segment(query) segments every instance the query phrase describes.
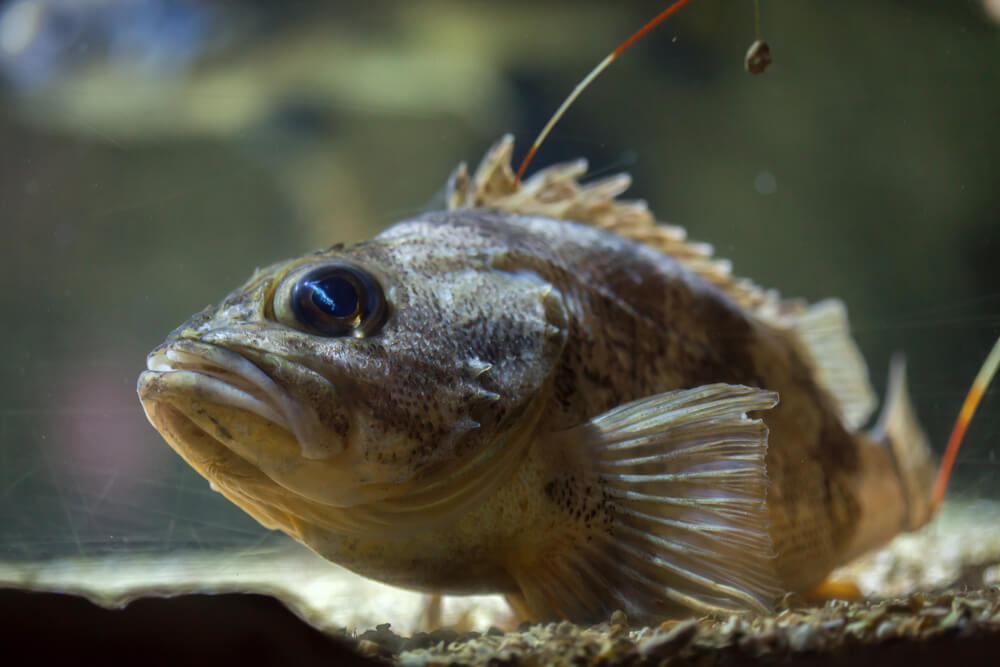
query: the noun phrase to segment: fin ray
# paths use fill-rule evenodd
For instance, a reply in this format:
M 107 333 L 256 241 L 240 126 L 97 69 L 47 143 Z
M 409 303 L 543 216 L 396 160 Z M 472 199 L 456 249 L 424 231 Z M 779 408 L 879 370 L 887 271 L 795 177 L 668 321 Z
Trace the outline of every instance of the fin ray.
M 540 561 L 513 566 L 512 572 L 525 598 L 539 616 L 553 615 L 582 619 L 602 620 L 616 608 L 640 619 L 693 611 L 714 614 L 766 609 L 779 592 L 768 529 L 766 459 L 767 428 L 760 419 L 750 419 L 746 413 L 771 408 L 778 402 L 776 393 L 737 385 L 717 384 L 660 394 L 615 408 L 580 426 L 553 436 L 551 446 L 562 466 L 573 460 L 586 484 L 596 483 L 603 493 L 602 521 L 574 525 L 558 536 Z
M 803 312 L 793 317 L 791 321 L 796 338 L 815 371 L 818 383 L 829 391 L 836 401 L 844 423 L 854 430 L 858 429 L 867 421 L 877 404 L 877 399 L 869 381 L 867 366 L 850 333 L 846 309 L 839 299 L 826 299 L 810 306 Z
M 777 315 L 798 307 L 795 302 L 782 302 L 774 290 L 765 290 L 747 279 L 732 277 L 729 261 L 712 257 L 712 245 L 689 241 L 683 227 L 658 223 L 644 202 L 617 199 L 632 182 L 628 174 L 617 174 L 584 184 L 578 182 L 588 168 L 585 160 L 554 165 L 538 171 L 521 183 L 517 183 L 511 164 L 513 137 L 506 134 L 489 149 L 471 177 L 464 163 L 458 166 L 448 181 L 446 199 L 449 209 L 485 207 L 522 214 L 573 220 L 609 230 L 655 247 L 675 258 L 686 268 L 727 293 L 736 303 L 761 316 Z
M 524 182 L 517 183 L 511 164 L 513 137 L 507 134 L 489 149 L 471 178 L 463 164 L 452 174 L 447 187 L 448 209 L 486 207 L 521 214 L 572 220 L 602 228 L 651 246 L 671 256 L 685 268 L 719 289 L 740 306 L 759 319 L 792 332 L 814 367 L 820 382 L 836 400 L 845 423 L 854 431 L 869 418 L 876 404 L 875 396 L 868 381 L 867 369 L 850 335 L 843 305 L 835 300 L 823 301 L 809 308 L 800 300 L 781 299 L 775 290 L 766 290 L 747 279 L 733 276 L 731 262 L 713 256 L 713 247 L 709 244 L 689 240 L 683 227 L 659 223 L 644 202 L 617 199 L 632 182 L 627 174 L 617 174 L 586 183 L 579 182 L 588 168 L 585 160 L 557 164 L 538 171 Z

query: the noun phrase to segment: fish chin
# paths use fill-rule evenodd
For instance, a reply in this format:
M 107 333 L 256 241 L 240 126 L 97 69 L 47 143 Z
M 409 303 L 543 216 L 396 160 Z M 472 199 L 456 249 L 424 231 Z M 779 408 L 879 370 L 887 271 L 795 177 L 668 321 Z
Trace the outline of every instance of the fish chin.
M 147 417 L 170 445 L 183 459 L 212 484 L 212 488 L 220 492 L 268 528 L 281 529 L 291 532 L 295 525 L 290 514 L 279 510 L 279 506 L 294 502 L 294 495 L 273 482 L 256 467 L 232 451 L 168 401 L 143 399 L 143 406 Z M 272 496 L 277 492 L 286 496 L 286 502 L 277 504 L 264 502 L 254 490 L 265 490 L 267 495 Z M 147 372 L 139 384 L 155 382 L 155 376 Z

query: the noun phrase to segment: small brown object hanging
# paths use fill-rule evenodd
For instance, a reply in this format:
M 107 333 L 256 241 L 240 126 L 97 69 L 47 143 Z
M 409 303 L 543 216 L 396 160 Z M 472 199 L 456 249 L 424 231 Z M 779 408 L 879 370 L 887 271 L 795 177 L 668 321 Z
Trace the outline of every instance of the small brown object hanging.
M 745 68 L 750 74 L 759 74 L 763 73 L 772 61 L 769 45 L 763 40 L 757 39 L 751 44 L 746 53 L 744 62 Z

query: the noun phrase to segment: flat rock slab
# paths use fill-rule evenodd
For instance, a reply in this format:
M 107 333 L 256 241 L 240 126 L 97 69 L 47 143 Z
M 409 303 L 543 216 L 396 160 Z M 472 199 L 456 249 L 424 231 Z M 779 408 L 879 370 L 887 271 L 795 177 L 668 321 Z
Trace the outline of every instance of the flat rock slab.
M 236 552 L 162 553 L 70 558 L 40 562 L 0 563 L 0 586 L 25 590 L 72 593 L 113 609 L 134 601 L 188 594 L 187 608 L 220 593 L 258 593 L 277 598 L 308 624 L 343 640 L 342 645 L 369 659 L 415 665 L 474 664 L 761 664 L 911 664 L 995 664 L 1000 651 L 1000 540 L 1000 503 L 982 500 L 949 502 L 933 523 L 838 571 L 834 576 L 854 582 L 866 596 L 863 601 L 810 604 L 788 595 L 773 616 L 666 620 L 656 627 L 632 627 L 620 611 L 606 622 L 588 628 L 565 622 L 514 628 L 515 621 L 499 596 L 447 598 L 443 618 L 452 628 L 420 633 L 425 597 L 365 580 L 330 564 L 291 542 Z M 290 656 L 296 653 L 294 633 L 285 636 Z M 109 621 L 112 635 L 122 621 Z M 217 623 L 227 623 L 225 614 L 219 614 Z

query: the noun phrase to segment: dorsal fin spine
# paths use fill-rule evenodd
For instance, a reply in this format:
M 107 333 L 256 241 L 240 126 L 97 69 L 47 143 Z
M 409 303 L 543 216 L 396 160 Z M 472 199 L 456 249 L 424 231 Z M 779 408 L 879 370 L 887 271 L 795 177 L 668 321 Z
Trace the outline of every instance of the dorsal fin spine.
M 651 246 L 672 257 L 684 268 L 714 286 L 753 317 L 789 332 L 799 341 L 801 350 L 816 371 L 816 375 L 837 402 L 846 423 L 852 430 L 858 428 L 873 408 L 874 401 L 863 360 L 851 338 L 843 308 L 827 301 L 810 309 L 801 300 L 782 300 L 775 290 L 765 290 L 748 279 L 732 275 L 732 262 L 714 257 L 712 244 L 689 240 L 683 227 L 658 223 L 644 201 L 618 200 L 632 179 L 623 174 L 608 176 L 590 183 L 579 182 L 586 172 L 586 160 L 581 160 L 555 165 L 538 171 L 521 184 L 516 181 L 511 166 L 513 136 L 506 135 L 489 149 L 471 177 L 464 165 L 460 165 L 449 180 L 447 198 L 449 208 L 490 208 L 520 214 L 572 220 L 601 228 Z

